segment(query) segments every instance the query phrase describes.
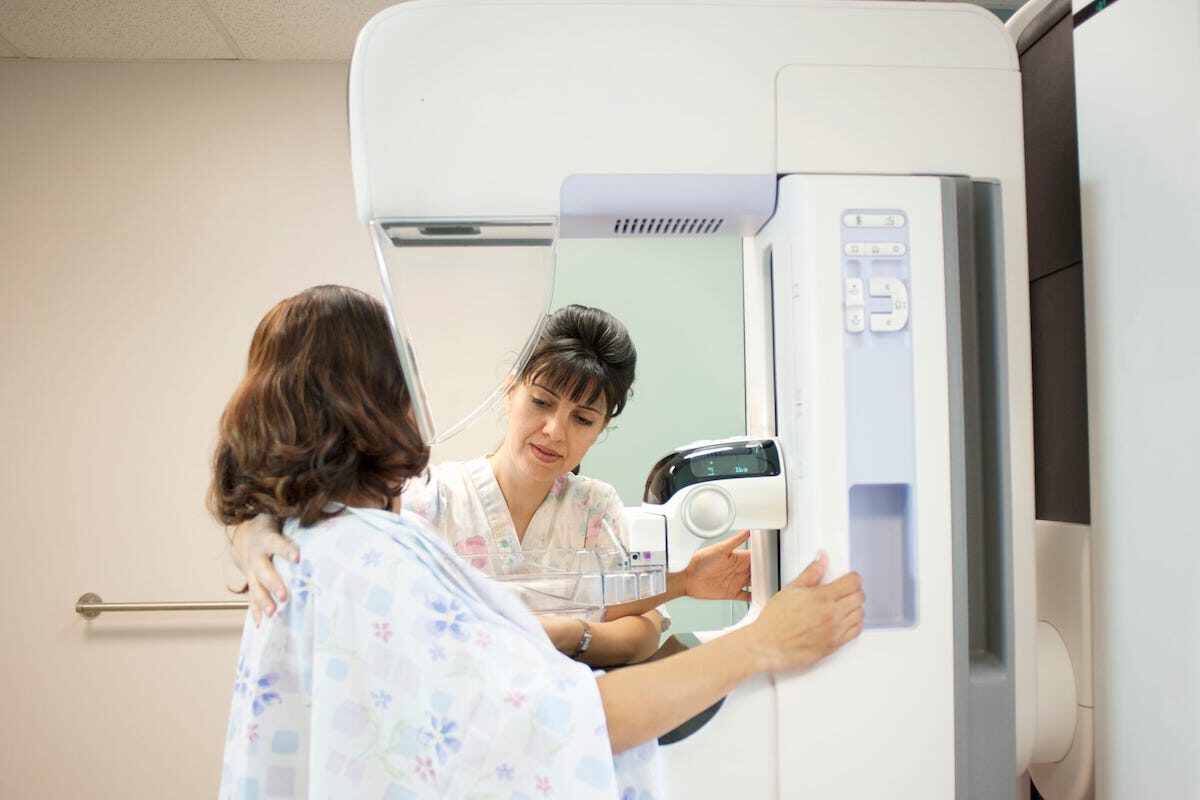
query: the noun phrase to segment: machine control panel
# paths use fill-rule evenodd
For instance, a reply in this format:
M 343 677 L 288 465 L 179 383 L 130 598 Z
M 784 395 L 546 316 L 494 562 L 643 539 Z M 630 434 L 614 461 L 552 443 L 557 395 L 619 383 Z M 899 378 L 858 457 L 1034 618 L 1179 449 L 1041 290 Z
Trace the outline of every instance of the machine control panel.
M 925 225 L 897 209 L 849 209 L 840 213 L 841 297 L 844 327 L 843 340 L 849 554 L 851 567 L 870 577 L 873 590 L 866 617 L 867 627 L 904 627 L 916 624 L 915 583 L 911 563 L 914 544 L 915 470 L 912 457 L 915 450 L 912 318 L 910 312 L 912 277 L 910 258 L 913 224 Z
M 908 220 L 904 213 L 892 210 L 850 211 L 842 215 L 843 302 L 845 331 L 851 335 L 877 334 L 886 335 L 901 332 L 907 328 L 909 321 L 909 289 L 906 282 L 909 274 Z

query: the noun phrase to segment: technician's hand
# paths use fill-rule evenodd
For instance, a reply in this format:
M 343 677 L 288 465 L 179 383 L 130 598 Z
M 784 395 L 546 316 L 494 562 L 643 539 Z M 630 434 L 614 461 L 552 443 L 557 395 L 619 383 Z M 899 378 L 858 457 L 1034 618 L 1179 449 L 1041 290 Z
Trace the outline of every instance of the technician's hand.
M 822 552 L 796 580 L 786 586 L 767 603 L 759 617 L 748 629 L 753 633 L 753 650 L 760 658 L 760 665 L 764 670 L 777 671 L 790 670 L 807 666 L 828 655 L 861 633 L 864 615 L 861 577 L 856 573 L 849 573 L 826 585 L 819 585 L 828 564 L 828 556 Z
M 745 590 L 751 579 L 751 554 L 749 550 L 737 550 L 749 537 L 749 531 L 744 531 L 726 540 L 707 546 L 694 553 L 684 573 L 686 581 L 684 595 L 700 599 L 717 599 L 751 601 L 751 593 Z
M 276 609 L 276 601 L 282 603 L 288 598 L 284 582 L 272 564 L 272 556 L 279 555 L 295 563 L 299 562 L 299 550 L 278 532 L 276 519 L 269 515 L 260 515 L 235 527 L 231 535 L 231 553 L 234 563 L 247 579 L 249 608 L 257 626 L 262 618 L 272 616 Z

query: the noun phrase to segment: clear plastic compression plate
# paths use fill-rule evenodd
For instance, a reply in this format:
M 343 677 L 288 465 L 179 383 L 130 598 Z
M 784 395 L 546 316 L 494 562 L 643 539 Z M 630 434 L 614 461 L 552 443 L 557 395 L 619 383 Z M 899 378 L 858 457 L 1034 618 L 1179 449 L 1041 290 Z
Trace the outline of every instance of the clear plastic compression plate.
M 503 572 L 504 565 L 511 556 L 491 553 L 470 559 L 484 559 L 487 563 L 481 567 L 498 581 L 514 590 L 529 610 L 536 614 L 590 617 L 604 607 L 618 605 L 663 594 L 666 589 L 666 566 L 633 567 L 617 553 L 596 549 L 586 550 L 552 550 L 524 554 L 524 563 L 515 571 Z
M 601 609 L 663 594 L 666 590 L 666 565 L 636 565 L 617 532 L 603 521 L 600 541 L 592 548 L 555 548 L 535 551 L 509 552 L 487 552 L 462 556 L 471 564 L 514 591 L 533 613 L 585 617 L 592 617 Z
M 393 334 L 412 399 L 414 417 L 427 444 L 443 441 L 466 426 L 507 390 L 535 342 L 550 305 L 553 289 L 555 225 L 553 219 L 494 221 L 373 221 L 371 228 Z

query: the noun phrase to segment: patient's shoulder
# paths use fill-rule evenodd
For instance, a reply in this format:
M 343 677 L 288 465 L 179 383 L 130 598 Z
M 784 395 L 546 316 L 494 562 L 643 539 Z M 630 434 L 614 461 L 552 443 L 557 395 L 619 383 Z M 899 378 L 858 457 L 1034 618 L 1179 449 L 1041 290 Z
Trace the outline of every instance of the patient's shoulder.
M 295 564 L 282 559 L 275 559 L 283 579 L 310 580 L 328 587 L 347 583 L 362 585 L 362 578 L 395 579 L 401 573 L 420 569 L 419 560 L 413 558 L 413 546 L 437 549 L 440 545 L 420 518 L 407 513 L 399 514 L 384 510 L 354 508 L 308 526 L 300 526 L 291 521 L 284 528 L 284 533 L 298 545 L 301 553 L 300 561 Z
M 308 526 L 301 526 L 292 521 L 284 525 L 284 534 L 293 540 L 301 550 L 302 560 L 352 561 L 361 559 L 364 553 L 371 550 L 382 554 L 399 548 L 399 540 L 405 536 L 420 535 L 417 530 L 419 519 L 379 509 L 349 509 Z

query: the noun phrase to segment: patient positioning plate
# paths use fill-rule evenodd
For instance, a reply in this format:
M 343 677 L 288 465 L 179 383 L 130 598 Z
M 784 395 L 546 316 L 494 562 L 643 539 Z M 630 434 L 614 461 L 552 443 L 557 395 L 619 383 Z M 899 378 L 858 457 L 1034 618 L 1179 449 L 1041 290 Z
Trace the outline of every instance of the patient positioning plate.
M 597 548 L 580 550 L 553 550 L 525 554 L 525 561 L 519 569 L 510 573 L 492 575 L 496 580 L 513 588 L 526 606 L 536 615 L 544 614 L 593 618 L 604 608 L 660 595 L 666 591 L 666 566 L 633 567 L 622 553 Z
M 466 426 L 504 394 L 529 354 L 550 304 L 553 288 L 555 222 L 545 219 L 496 221 L 424 220 L 375 220 L 371 226 L 387 306 L 399 356 L 412 398 L 415 419 L 427 444 L 441 442 Z
M 666 565 L 660 561 L 648 562 L 629 550 L 619 534 L 606 522 L 602 522 L 600 540 L 591 548 L 550 548 L 516 554 L 512 552 L 491 552 L 465 557 L 477 568 L 512 589 L 534 614 L 543 614 L 595 618 L 605 607 L 623 604 L 663 594 L 666 590 Z

